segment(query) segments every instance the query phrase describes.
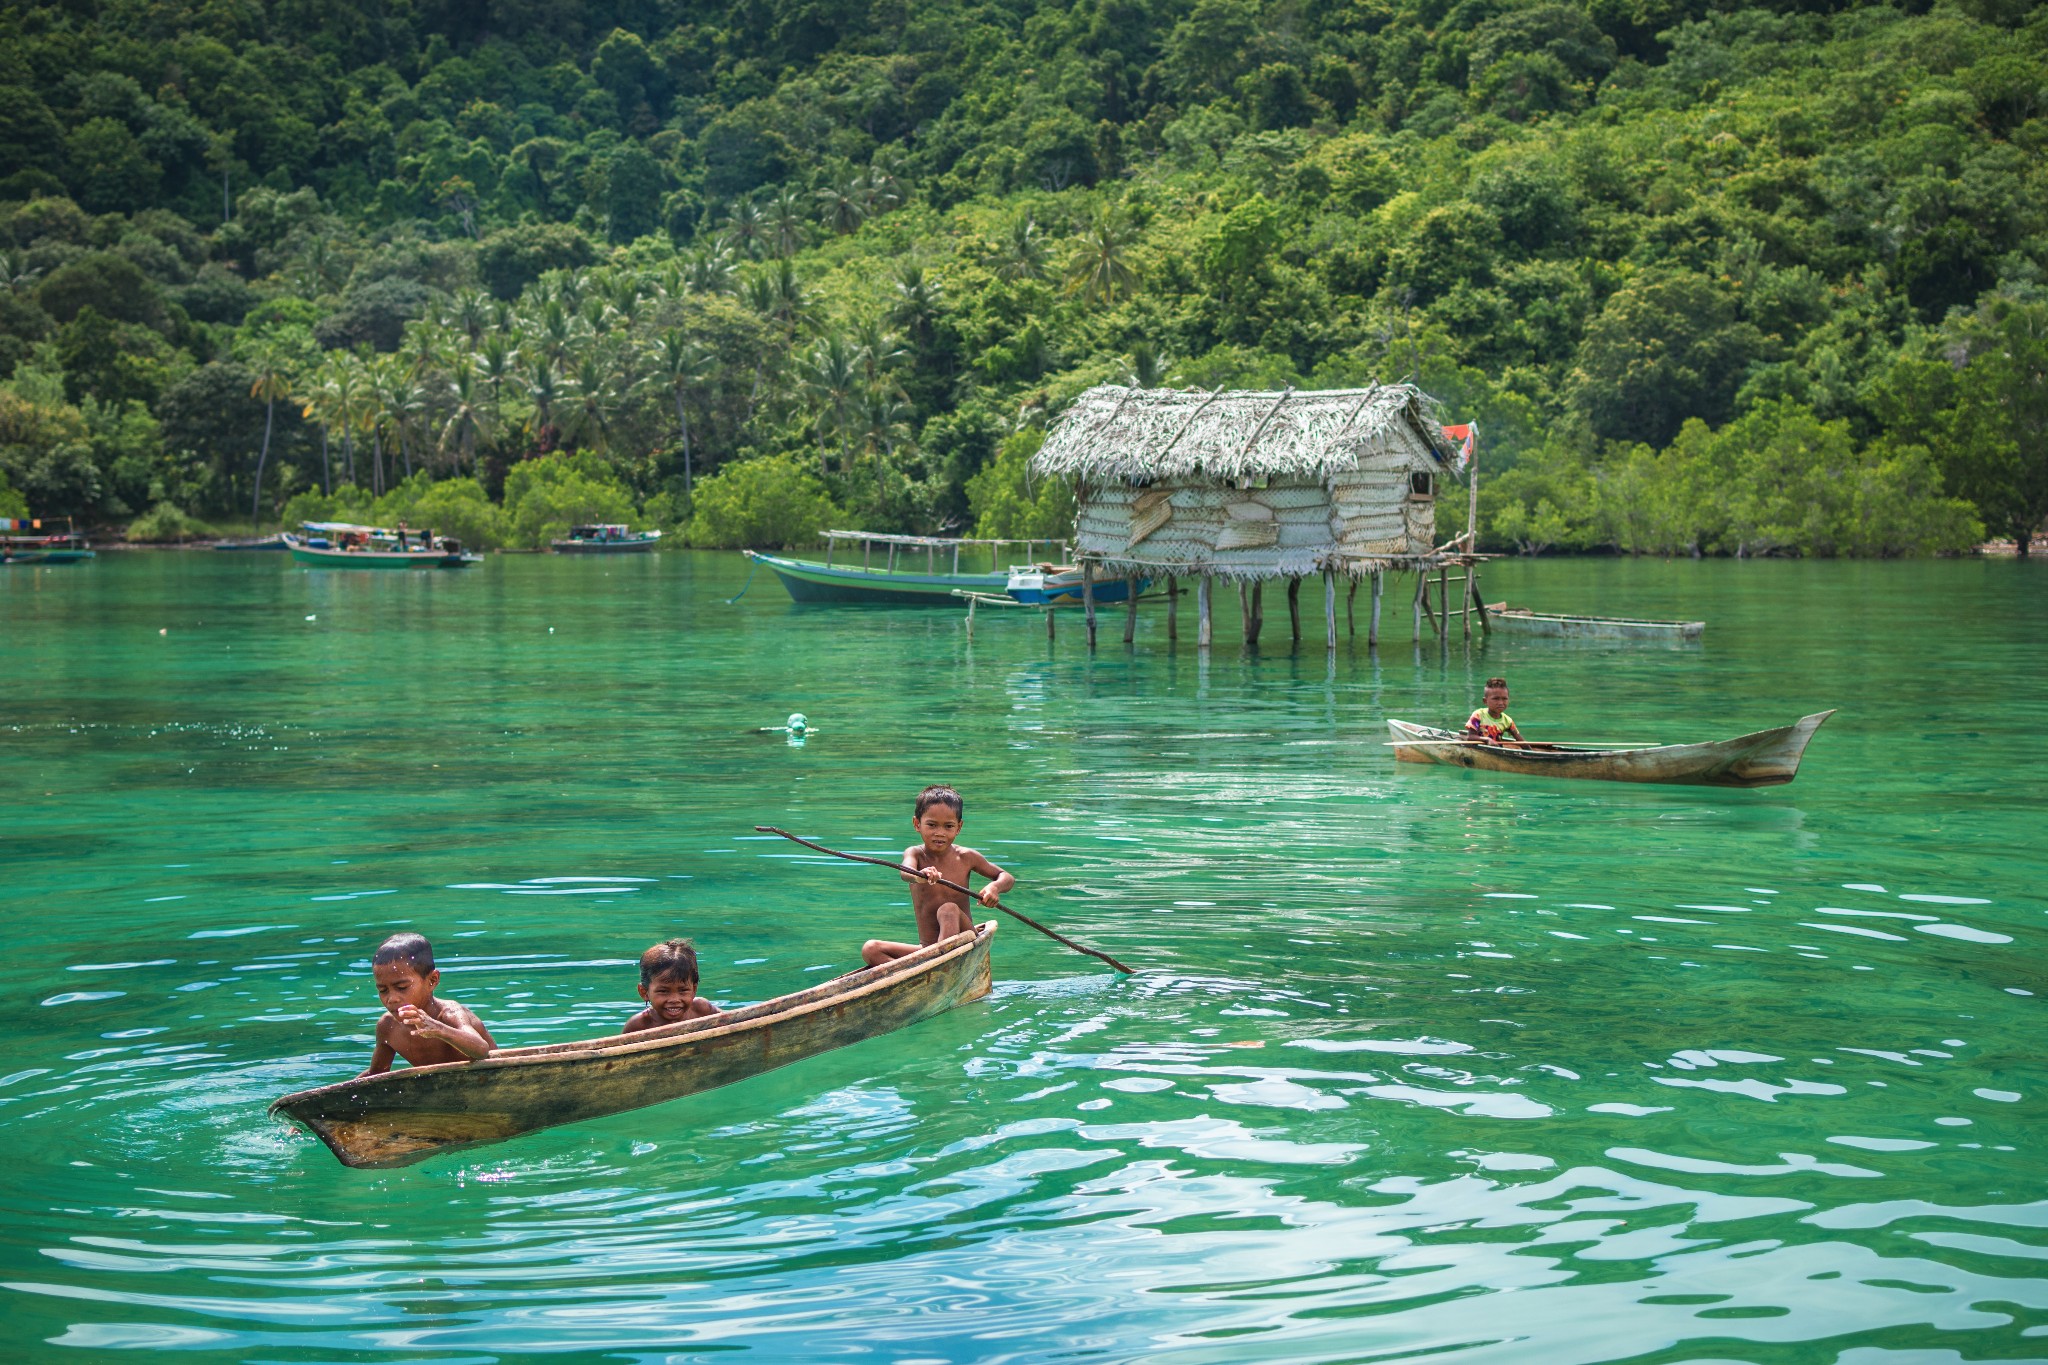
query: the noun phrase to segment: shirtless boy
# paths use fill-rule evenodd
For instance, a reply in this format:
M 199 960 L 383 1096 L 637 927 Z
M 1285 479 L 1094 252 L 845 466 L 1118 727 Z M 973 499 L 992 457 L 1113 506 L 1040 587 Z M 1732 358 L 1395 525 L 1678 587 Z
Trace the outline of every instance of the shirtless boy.
M 375 1050 L 364 1076 L 390 1071 L 396 1053 L 416 1067 L 484 1058 L 496 1047 L 492 1036 L 472 1012 L 456 1002 L 436 998 L 434 992 L 440 977 L 429 941 L 417 933 L 403 932 L 389 937 L 374 953 L 372 963 L 378 994 L 388 1012 L 377 1021 Z
M 641 957 L 639 995 L 649 1006 L 624 1024 L 622 1033 L 632 1033 L 720 1013 L 715 1005 L 698 995 L 699 972 L 694 946 L 687 940 L 676 938 L 652 945 Z
M 960 893 L 938 884 L 940 877 L 967 887 L 970 873 L 979 874 L 990 881 L 975 897 L 984 907 L 993 908 L 1003 893 L 1015 885 L 1015 879 L 975 850 L 955 844 L 964 820 L 964 804 L 958 792 L 948 786 L 930 786 L 920 793 L 914 806 L 914 827 L 922 842 L 905 850 L 902 863 L 904 880 L 912 883 L 912 906 L 918 929 L 918 944 L 871 939 L 862 945 L 862 958 L 868 966 L 877 966 L 915 952 L 921 947 L 973 929 L 973 920 Z

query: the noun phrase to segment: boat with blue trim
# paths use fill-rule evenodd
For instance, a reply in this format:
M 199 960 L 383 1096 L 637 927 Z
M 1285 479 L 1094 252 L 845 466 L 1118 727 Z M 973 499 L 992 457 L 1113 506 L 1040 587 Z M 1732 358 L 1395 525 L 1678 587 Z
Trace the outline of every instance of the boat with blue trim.
M 464 550 L 459 540 L 423 532 L 330 522 L 306 522 L 301 535 L 284 535 L 294 561 L 305 566 L 359 569 L 419 569 L 462 568 L 481 562 L 481 555 Z

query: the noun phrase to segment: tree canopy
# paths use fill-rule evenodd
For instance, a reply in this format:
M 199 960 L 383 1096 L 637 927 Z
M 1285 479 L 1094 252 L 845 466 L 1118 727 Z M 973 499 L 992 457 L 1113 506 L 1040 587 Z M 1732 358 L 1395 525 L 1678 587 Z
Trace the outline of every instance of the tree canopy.
M 2027 539 L 2048 512 L 2041 400 L 2048 280 L 2048 9 L 1950 0 L 1734 8 L 1701 0 L 1389 0 L 1373 5 L 1207 0 L 696 4 L 691 0 L 398 8 L 105 0 L 91 6 L 24 3 L 0 12 L 0 481 L 38 512 L 120 520 L 166 506 L 204 517 L 278 514 L 293 496 L 384 498 L 440 481 L 481 536 L 531 541 L 566 516 L 637 514 L 712 543 L 794 539 L 828 519 L 894 531 L 1033 527 L 1062 514 L 1062 495 L 1025 484 L 1019 443 L 1095 382 L 1329 388 L 1410 377 L 1481 427 L 1483 544 L 1713 553 L 1899 554 L 1961 548 L 1985 530 Z

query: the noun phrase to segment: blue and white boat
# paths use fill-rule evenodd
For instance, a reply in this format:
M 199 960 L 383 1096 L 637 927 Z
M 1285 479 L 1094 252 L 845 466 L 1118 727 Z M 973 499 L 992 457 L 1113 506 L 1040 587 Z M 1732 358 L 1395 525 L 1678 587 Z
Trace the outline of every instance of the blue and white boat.
M 1069 601 L 1082 601 L 1083 587 L 1082 573 L 1078 567 L 1040 564 L 1015 566 L 1010 569 L 1005 589 L 1009 596 L 1026 605 L 1042 606 Z M 1129 583 L 1123 578 L 1104 578 L 1094 582 L 1092 596 L 1097 603 L 1114 603 L 1129 600 Z M 1140 595 L 1149 584 L 1150 579 L 1142 579 L 1136 584 Z

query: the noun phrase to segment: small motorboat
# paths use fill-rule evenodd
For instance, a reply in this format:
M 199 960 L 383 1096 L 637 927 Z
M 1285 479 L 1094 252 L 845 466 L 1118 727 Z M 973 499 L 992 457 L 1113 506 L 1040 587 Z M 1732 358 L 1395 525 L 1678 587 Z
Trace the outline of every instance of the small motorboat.
M 988 994 L 991 983 L 989 950 L 997 925 L 992 921 L 896 960 L 748 1007 L 639 1032 L 565 1043 L 499 1049 L 480 1060 L 399 1069 L 286 1095 L 269 1107 L 314 1132 L 346 1166 L 383 1168 L 410 1164 L 430 1156 L 554 1126 L 610 1115 L 714 1089 L 778 1067 L 908 1026 Z
M 302 535 L 285 534 L 284 538 L 295 562 L 311 567 L 363 569 L 417 569 L 464 568 L 481 562 L 481 555 L 464 550 L 460 542 L 446 536 L 345 523 L 304 523 Z
M 616 554 L 649 552 L 658 548 L 662 533 L 659 529 L 637 532 L 622 524 L 593 524 L 572 527 L 568 538 L 552 540 L 549 548 L 556 554 Z
M 1391 719 L 1387 720 L 1397 761 L 1441 764 L 1515 774 L 1632 782 L 1751 788 L 1786 784 L 1796 777 L 1804 751 L 1814 732 L 1834 713 L 1833 709 L 1803 717 L 1794 724 L 1725 740 L 1689 744 L 1634 747 L 1609 747 L 1517 742 L 1492 743 L 1465 738 L 1456 732 Z
M 1083 577 L 1079 567 L 1042 564 L 1013 566 L 1009 571 L 1005 590 L 1010 597 L 1027 605 L 1042 606 L 1062 602 L 1080 602 L 1083 597 Z M 1097 603 L 1114 603 L 1128 600 L 1131 587 L 1124 578 L 1097 578 L 1092 587 L 1092 596 Z M 1140 579 L 1137 584 L 1140 595 L 1148 585 L 1149 579 Z

